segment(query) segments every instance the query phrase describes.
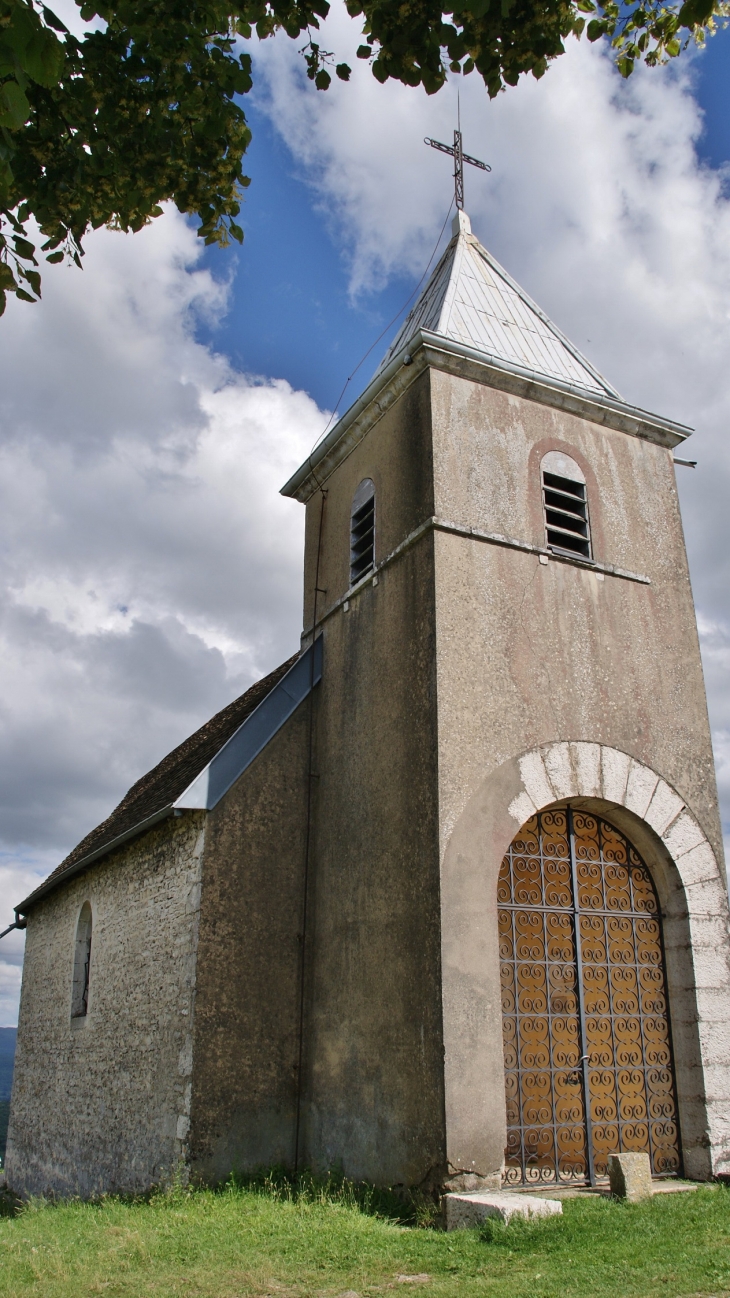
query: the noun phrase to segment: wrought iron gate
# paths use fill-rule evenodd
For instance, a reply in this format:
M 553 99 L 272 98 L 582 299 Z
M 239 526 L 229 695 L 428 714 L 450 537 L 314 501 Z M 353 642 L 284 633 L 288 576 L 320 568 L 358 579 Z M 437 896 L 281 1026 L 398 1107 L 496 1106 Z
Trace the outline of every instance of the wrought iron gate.
M 607 1158 L 612 1152 L 647 1151 L 654 1175 L 677 1173 L 680 1165 L 675 1094 L 659 908 L 650 874 L 636 851 L 621 833 L 600 817 L 568 807 L 541 812 L 523 826 L 502 862 L 498 893 L 508 1140 L 505 1178 L 508 1183 L 593 1183 L 607 1175 Z

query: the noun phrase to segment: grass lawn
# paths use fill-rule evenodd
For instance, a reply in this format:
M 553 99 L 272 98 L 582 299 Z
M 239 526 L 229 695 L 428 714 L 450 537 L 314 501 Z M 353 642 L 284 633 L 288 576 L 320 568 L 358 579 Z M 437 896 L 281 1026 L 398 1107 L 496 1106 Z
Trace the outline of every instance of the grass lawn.
M 310 1192 L 302 1196 L 231 1187 L 218 1193 L 173 1191 L 137 1203 L 111 1199 L 92 1204 L 34 1205 L 12 1218 L 0 1218 L 0 1295 L 4 1298 L 77 1298 L 100 1294 L 113 1298 L 282 1298 L 317 1295 L 327 1298 L 361 1298 L 388 1290 L 432 1298 L 491 1295 L 507 1298 L 607 1298 L 695 1295 L 730 1296 L 730 1191 L 718 1186 L 698 1189 L 695 1193 L 659 1195 L 646 1204 L 632 1205 L 590 1197 L 564 1201 L 564 1216 L 535 1224 L 451 1233 L 403 1224 L 358 1207 L 351 1196 Z

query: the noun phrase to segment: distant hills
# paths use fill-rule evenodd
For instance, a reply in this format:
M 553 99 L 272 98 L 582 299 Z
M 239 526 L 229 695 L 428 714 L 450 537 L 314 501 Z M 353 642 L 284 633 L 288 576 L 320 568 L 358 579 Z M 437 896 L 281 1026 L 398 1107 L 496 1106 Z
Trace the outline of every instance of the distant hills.
M 0 1027 L 0 1101 L 10 1101 L 17 1033 L 17 1027 Z
M 0 1027 L 0 1162 L 4 1164 L 9 1112 L 9 1104 L 11 1092 L 17 1033 L 16 1027 Z

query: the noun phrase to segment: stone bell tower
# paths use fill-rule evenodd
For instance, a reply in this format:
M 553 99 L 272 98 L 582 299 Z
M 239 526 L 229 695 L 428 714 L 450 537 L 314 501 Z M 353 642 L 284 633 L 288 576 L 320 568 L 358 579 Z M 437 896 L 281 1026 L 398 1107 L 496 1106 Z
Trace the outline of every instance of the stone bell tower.
M 369 387 L 282 490 L 307 504 L 303 643 L 323 637 L 323 670 L 312 735 L 311 849 L 304 931 L 303 1047 L 297 1160 L 383 1183 L 485 1185 L 600 1180 L 608 1152 L 647 1150 L 655 1175 L 730 1173 L 730 974 L 727 896 L 711 745 L 696 625 L 676 489 L 673 454 L 691 430 L 627 404 L 484 249 L 459 211 L 450 245 Z

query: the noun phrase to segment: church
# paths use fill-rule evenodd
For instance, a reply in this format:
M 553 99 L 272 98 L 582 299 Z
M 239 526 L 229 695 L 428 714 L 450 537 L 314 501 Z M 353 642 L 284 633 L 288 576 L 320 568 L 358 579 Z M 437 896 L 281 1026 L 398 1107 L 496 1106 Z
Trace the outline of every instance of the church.
M 647 1152 L 654 1177 L 730 1175 L 730 950 L 727 891 L 707 707 L 674 469 L 690 429 L 626 402 L 480 244 L 459 208 L 448 247 L 368 387 L 281 490 L 307 507 L 301 649 L 167 756 L 15 911 L 27 937 L 6 1169 L 9 1184 L 21 1194 L 81 1195 L 142 1190 L 174 1178 L 210 1184 L 263 1167 L 335 1169 L 356 1180 L 439 1190 L 600 1184 L 611 1152 Z

